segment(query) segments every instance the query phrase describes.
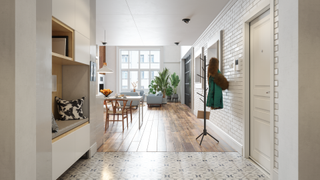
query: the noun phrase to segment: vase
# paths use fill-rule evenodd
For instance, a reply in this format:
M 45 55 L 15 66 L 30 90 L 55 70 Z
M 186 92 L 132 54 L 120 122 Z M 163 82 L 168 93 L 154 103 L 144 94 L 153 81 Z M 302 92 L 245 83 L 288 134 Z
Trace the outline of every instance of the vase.
M 136 92 L 136 89 L 133 89 L 133 92 Z

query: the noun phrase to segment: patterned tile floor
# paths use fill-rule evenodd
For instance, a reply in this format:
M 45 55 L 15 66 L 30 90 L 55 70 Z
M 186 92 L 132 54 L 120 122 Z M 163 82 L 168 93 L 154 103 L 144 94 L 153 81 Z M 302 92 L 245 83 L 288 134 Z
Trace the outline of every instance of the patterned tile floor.
M 197 180 L 195 179 L 224 180 L 234 179 L 243 180 L 264 180 L 269 179 L 264 172 L 260 171 L 251 161 L 244 158 L 235 152 L 162 152 L 105 152 L 107 153 L 97 152 L 93 158 L 89 159 L 80 159 L 61 176 L 58 180 L 108 180 L 119 179 L 124 180 L 143 179 L 147 180 L 170 179 L 176 179 Z

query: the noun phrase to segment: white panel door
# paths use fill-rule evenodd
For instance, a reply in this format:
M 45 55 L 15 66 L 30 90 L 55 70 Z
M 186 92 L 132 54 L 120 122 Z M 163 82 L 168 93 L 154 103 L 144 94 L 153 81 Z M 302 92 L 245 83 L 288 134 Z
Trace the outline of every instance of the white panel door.
M 75 61 L 85 64 L 89 65 L 90 61 L 90 40 L 84 36 L 80 33 L 76 31 L 75 32 Z
M 75 10 L 76 14 L 75 19 L 75 30 L 79 32 L 83 35 L 89 39 L 90 39 L 90 0 L 76 0 L 75 5 Z
M 271 49 L 271 40 L 272 42 L 271 28 L 270 11 L 268 11 L 263 14 L 254 20 L 250 24 L 250 157 L 261 165 L 267 170 L 270 171 L 270 151 L 271 147 L 270 130 L 270 71 Z
M 75 0 L 53 0 L 52 3 L 52 15 L 70 27 L 74 29 L 75 27 Z

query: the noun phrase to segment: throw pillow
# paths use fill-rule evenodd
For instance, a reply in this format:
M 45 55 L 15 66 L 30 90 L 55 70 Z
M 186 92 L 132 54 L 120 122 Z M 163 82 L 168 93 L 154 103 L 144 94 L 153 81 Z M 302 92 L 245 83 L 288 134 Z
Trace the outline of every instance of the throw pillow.
M 59 128 L 58 127 L 57 123 L 56 123 L 54 115 L 52 113 L 52 133 L 53 133 L 57 132 Z
M 86 119 L 86 117 L 84 116 L 82 108 L 84 101 L 85 98 L 83 97 L 80 99 L 68 101 L 69 100 L 63 100 L 58 97 L 55 97 L 57 103 L 58 109 L 60 116 L 60 120 L 75 120 Z

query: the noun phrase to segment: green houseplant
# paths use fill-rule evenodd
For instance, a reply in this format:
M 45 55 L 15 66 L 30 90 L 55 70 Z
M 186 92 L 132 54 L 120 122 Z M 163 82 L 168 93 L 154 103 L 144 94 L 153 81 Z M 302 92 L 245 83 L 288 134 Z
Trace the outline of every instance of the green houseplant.
M 174 94 L 177 94 L 177 87 L 179 84 L 180 80 L 178 75 L 175 74 L 177 73 L 173 73 L 170 78 L 171 85 L 174 87 Z
M 149 86 L 149 93 L 152 94 L 156 94 L 156 90 L 157 86 L 154 81 L 155 80 L 152 80 L 149 85 L 148 88 Z
M 167 100 L 171 100 L 171 96 L 173 92 L 173 90 L 172 86 L 169 85 L 166 91 L 167 99 Z
M 156 91 L 161 91 L 163 95 L 163 98 L 165 98 L 166 92 L 169 85 L 170 85 L 168 80 L 169 80 L 170 75 L 169 74 L 169 70 L 166 68 L 164 68 L 163 71 L 158 73 L 159 75 L 160 76 L 156 76 L 154 80 L 155 85 L 157 86 Z

